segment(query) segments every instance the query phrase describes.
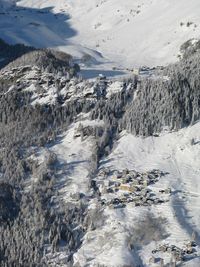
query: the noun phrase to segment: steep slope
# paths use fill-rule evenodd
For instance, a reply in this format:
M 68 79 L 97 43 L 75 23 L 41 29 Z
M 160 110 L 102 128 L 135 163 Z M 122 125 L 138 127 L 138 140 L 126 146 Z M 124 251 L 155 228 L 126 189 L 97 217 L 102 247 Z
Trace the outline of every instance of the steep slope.
M 189 2 L 185 0 L 180 2 L 172 0 L 156 0 L 150 1 L 146 0 L 126 1 L 127 2 L 114 0 L 110 1 L 87 1 L 87 5 L 81 1 L 69 1 L 71 6 L 72 22 L 73 27 L 78 30 L 78 41 L 90 47 L 96 47 L 104 56 L 109 58 L 114 61 L 121 62 L 126 66 L 155 65 L 162 65 L 170 62 L 176 60 L 178 50 L 181 44 L 187 40 L 194 37 L 199 37 L 200 30 L 199 26 L 200 22 L 199 17 L 200 5 L 198 1 L 193 0 Z M 191 26 L 187 27 L 187 22 L 191 22 Z M 86 23 L 81 23 L 83 21 Z
M 6 42 L 1 39 L 0 40 L 0 69 L 7 65 L 10 61 L 11 62 L 17 58 L 28 52 L 35 50 L 33 47 L 28 47 L 22 44 L 10 45 L 6 43 Z
M 174 133 L 166 133 L 158 137 L 150 137 L 146 138 L 136 137 L 125 132 L 122 133 L 111 154 L 100 162 L 100 173 L 105 169 L 110 171 L 110 175 L 102 178 L 101 173 L 96 180 L 100 185 L 103 179 L 107 179 L 111 182 L 115 181 L 116 171 L 130 170 L 126 177 L 131 176 L 131 170 L 135 170 L 146 173 L 150 170 L 155 169 L 161 170 L 169 174 L 162 176 L 156 184 L 149 186 L 151 193 L 154 193 L 162 199 L 167 199 L 167 202 L 158 205 L 134 206 L 132 202 L 126 204 L 124 208 L 119 208 L 113 209 L 111 205 L 106 204 L 103 214 L 104 222 L 100 227 L 87 233 L 82 246 L 75 256 L 75 259 L 79 262 L 80 266 L 85 266 L 88 260 L 91 266 L 134 266 L 161 266 L 159 259 L 163 257 L 165 266 L 169 265 L 172 258 L 169 253 L 158 252 L 153 254 L 152 251 L 158 249 L 160 245 L 167 244 L 179 247 L 184 247 L 186 243 L 192 240 L 192 232 L 197 232 L 196 240 L 199 245 L 199 197 L 199 176 L 200 172 L 199 167 L 200 149 L 199 145 L 200 135 L 200 123 Z M 101 199 L 108 203 L 115 198 L 121 199 L 127 195 L 131 196 L 131 193 L 124 189 L 120 192 L 102 192 Z M 179 266 L 199 266 L 200 262 L 198 256 L 192 255 L 190 255 Z M 172 191 L 169 196 L 158 192 L 161 190 L 165 190 L 170 187 Z M 157 264 L 150 263 L 149 260 L 154 255 L 157 259 Z M 151 220 L 148 222 L 148 218 L 147 214 L 151 214 Z M 95 207 L 93 202 L 90 209 Z M 157 223 L 153 220 L 157 217 Z M 145 226 L 145 218 L 148 223 Z M 129 244 L 133 242 L 132 248 Z M 200 251 L 199 248 L 197 255 L 199 255 Z
M 199 88 L 200 58 L 199 43 L 194 46 L 183 45 L 186 49 L 181 61 L 162 70 L 155 70 L 150 77 L 138 76 L 120 80 L 108 79 L 102 76 L 92 80 L 86 80 L 76 76 L 70 55 L 50 50 L 39 50 L 26 53 L 0 70 L 0 238 L 0 263 L 1 267 L 14 266 L 50 267 L 56 266 L 69 267 L 135 267 L 139 265 L 147 267 L 170 266 L 199 266 L 200 249 L 198 204 L 199 200 L 199 191 L 200 97 Z
M 11 42 L 25 42 L 26 44 L 38 46 L 49 46 L 56 47 L 76 56 L 80 58 L 85 54 L 89 54 L 98 61 L 103 62 L 100 54 L 115 66 L 131 67 L 145 65 L 162 65 L 177 60 L 180 45 L 189 39 L 194 38 L 199 38 L 200 34 L 200 21 L 199 17 L 200 5 L 198 0 L 193 0 L 189 1 L 185 0 L 180 1 L 168 0 L 138 0 L 134 1 L 130 0 L 124 1 L 111 0 L 107 1 L 97 0 L 90 0 L 86 2 L 79 0 L 65 0 L 57 1 L 53 0 L 43 1 L 20 0 L 18 3 L 24 10 L 13 11 L 5 16 L 1 15 L 1 21 L 0 26 L 6 30 L 0 36 Z

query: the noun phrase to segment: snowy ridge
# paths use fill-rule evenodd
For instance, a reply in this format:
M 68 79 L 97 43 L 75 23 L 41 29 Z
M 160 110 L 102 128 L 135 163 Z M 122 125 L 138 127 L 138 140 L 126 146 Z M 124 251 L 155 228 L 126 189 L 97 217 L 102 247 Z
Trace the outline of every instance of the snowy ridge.
M 14 90 L 21 90 L 24 92 L 29 92 L 31 95 L 31 104 L 33 105 L 38 104 L 42 105 L 44 104 L 55 105 L 58 100 L 62 101 L 63 105 L 75 99 L 80 100 L 84 99 L 93 102 L 97 101 L 98 97 L 102 96 L 105 98 L 110 98 L 114 94 L 124 91 L 123 85 L 123 81 L 119 81 L 110 79 L 97 79 L 85 80 L 81 78 L 75 77 L 71 79 L 69 74 L 66 70 L 65 76 L 63 73 L 53 73 L 46 70 L 46 71 L 36 66 L 30 66 L 30 65 L 13 68 L 11 64 L 11 67 L 7 67 L 0 71 L 0 77 L 7 82 L 13 79 L 16 80 L 16 84 L 11 81 L 11 85 L 9 89 L 4 93 L 7 94 Z M 127 92 L 129 89 L 127 87 Z

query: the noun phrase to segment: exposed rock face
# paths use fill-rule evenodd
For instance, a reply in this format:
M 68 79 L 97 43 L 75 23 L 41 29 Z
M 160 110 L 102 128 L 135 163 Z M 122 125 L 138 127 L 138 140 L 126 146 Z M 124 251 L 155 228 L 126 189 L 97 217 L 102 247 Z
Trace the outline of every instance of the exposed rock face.
M 180 58 L 186 59 L 190 57 L 196 53 L 200 50 L 200 40 L 196 39 L 191 39 L 187 41 L 181 45 L 180 50 Z

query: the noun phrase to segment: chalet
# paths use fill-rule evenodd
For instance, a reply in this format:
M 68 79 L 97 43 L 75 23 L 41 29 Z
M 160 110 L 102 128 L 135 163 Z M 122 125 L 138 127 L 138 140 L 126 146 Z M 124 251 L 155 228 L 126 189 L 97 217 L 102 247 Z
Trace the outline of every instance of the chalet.
M 133 67 L 132 72 L 134 75 L 139 75 L 140 73 L 140 68 L 134 68 Z
M 130 192 L 135 192 L 136 190 L 137 189 L 129 184 L 122 184 L 119 186 L 119 190 Z

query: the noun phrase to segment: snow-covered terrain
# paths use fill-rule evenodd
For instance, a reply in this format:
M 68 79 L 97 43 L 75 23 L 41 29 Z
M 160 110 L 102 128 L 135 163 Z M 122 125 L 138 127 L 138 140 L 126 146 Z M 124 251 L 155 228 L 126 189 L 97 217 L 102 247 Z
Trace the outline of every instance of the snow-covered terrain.
M 40 48 L 51 48 L 61 50 L 74 56 L 45 49 L 28 53 L 24 49 L 21 56 L 16 60 L 5 63 L 0 71 L 0 101 L 2 111 L 0 115 L 0 177 L 5 183 L 0 184 L 0 223 L 4 223 L 0 230 L 0 251 L 4 258 L 0 257 L 0 264 L 5 261 L 5 266 L 14 265 L 18 261 L 23 263 L 18 267 L 28 266 L 33 263 L 43 266 L 106 267 L 200 267 L 200 182 L 200 122 L 199 67 L 200 7 L 200 0 L 90 0 L 86 1 L 80 0 L 0 0 L 0 38 L 10 43 L 20 43 Z M 180 45 L 189 40 L 182 50 L 182 61 L 167 68 L 161 67 L 178 59 Z M 10 212 L 9 203 L 16 204 L 15 210 Z M 13 191 L 3 192 L 6 183 L 8 188 L 13 187 Z M 4 60 L 4 51 L 0 58 L 0 62 Z M 16 191 L 23 195 L 19 197 Z
M 199 193 L 200 157 L 200 150 L 199 146 L 200 134 L 200 122 L 195 125 L 177 132 L 165 133 L 158 137 L 151 137 L 145 138 L 135 137 L 124 132 L 109 157 L 102 160 L 100 170 L 104 167 L 114 170 L 122 170 L 126 169 L 131 170 L 146 171 L 154 169 L 158 169 L 168 173 L 167 176 L 163 176 L 160 181 L 150 188 L 157 193 L 162 189 L 171 188 L 172 192 L 169 198 L 169 202 L 154 206 L 140 207 L 135 207 L 129 202 L 124 209 L 114 209 L 107 207 L 103 212 L 102 218 L 103 224 L 95 230 L 88 232 L 84 239 L 81 249 L 76 253 L 75 258 L 80 264 L 80 266 L 86 266 L 86 262 L 90 262 L 89 266 L 97 266 L 100 264 L 107 266 L 136 266 L 142 262 L 143 266 L 160 266 L 159 261 L 155 265 L 149 264 L 149 260 L 153 255 L 151 251 L 157 248 L 161 244 L 167 244 L 174 245 L 178 247 L 184 247 L 186 243 L 192 239 L 192 232 L 197 232 L 196 240 L 199 240 L 200 219 L 199 214 L 199 203 L 200 197 Z M 128 241 L 135 236 L 134 228 L 143 221 L 142 220 L 148 212 L 154 214 L 155 218 L 167 219 L 163 225 L 166 232 L 166 236 L 162 238 L 142 245 L 142 240 L 138 251 L 131 250 Z M 200 252 L 198 248 L 197 256 L 185 262 L 182 266 L 191 266 L 195 267 L 200 265 L 199 256 Z M 169 263 L 171 259 L 169 253 L 157 253 L 156 258 L 162 257 L 165 264 Z M 140 232 L 151 231 L 147 225 L 147 229 L 141 227 Z M 91 202 L 91 210 L 97 203 Z M 102 199 L 106 197 L 106 195 L 102 195 Z
M 163 261 L 166 266 L 175 261 L 180 266 L 191 266 L 195 267 L 199 265 L 200 250 L 199 243 L 199 186 L 198 182 L 200 171 L 200 125 L 198 121 L 198 112 L 195 121 L 188 121 L 187 128 L 178 127 L 176 131 L 169 132 L 167 124 L 163 131 L 153 131 L 151 136 L 146 138 L 132 135 L 126 131 L 127 125 L 121 128 L 120 122 L 126 110 L 132 108 L 130 104 L 139 99 L 139 94 L 142 90 L 142 83 L 145 76 L 129 79 L 108 79 L 102 75 L 95 79 L 85 80 L 80 77 L 70 76 L 70 69 L 62 70 L 52 68 L 52 72 L 41 63 L 42 59 L 48 60 L 49 64 L 58 61 L 52 59 L 48 53 L 39 61 L 33 58 L 38 52 L 29 52 L 29 57 L 22 57 L 9 64 L 0 71 L 0 79 L 3 86 L 0 98 L 6 115 L 17 103 L 18 107 L 28 108 L 27 114 L 40 110 L 44 117 L 35 113 L 32 119 L 28 115 L 26 124 L 33 123 L 29 126 L 31 133 L 38 124 L 43 134 L 38 145 L 35 141 L 28 143 L 28 161 L 33 167 L 33 173 L 24 182 L 25 187 L 24 193 L 29 194 L 41 182 L 45 197 L 48 193 L 45 186 L 48 180 L 52 178 L 52 189 L 49 199 L 49 207 L 56 213 L 60 209 L 84 207 L 84 211 L 79 211 L 77 222 L 69 229 L 73 236 L 74 243 L 67 251 L 68 237 L 64 236 L 57 241 L 55 250 L 54 244 L 47 240 L 45 244 L 47 248 L 45 256 L 49 265 L 51 263 L 65 267 L 70 259 L 73 266 L 94 267 L 104 266 L 109 267 L 162 266 Z M 174 91 L 173 97 L 176 107 L 179 99 L 180 87 L 175 85 L 181 81 L 175 76 L 162 76 L 162 72 L 154 72 L 145 82 L 161 80 L 174 81 L 173 87 Z M 195 86 L 191 83 L 190 90 L 186 96 L 187 90 L 181 87 L 185 101 L 193 98 L 193 108 L 198 100 L 198 75 L 193 75 Z M 149 91 L 141 103 L 151 102 L 152 107 L 154 97 Z M 158 99 L 168 103 L 167 108 L 173 113 L 173 106 L 167 98 L 161 95 Z M 49 131 L 43 133 L 47 121 L 51 122 Z M 187 68 L 198 73 L 198 68 L 192 65 Z M 119 124 L 116 134 L 114 129 L 117 119 Z M 180 110 L 187 110 L 182 103 Z M 70 209 L 65 218 L 70 218 Z M 156 87 L 156 82 L 155 87 L 158 94 L 160 88 Z M 170 121 L 175 119 L 170 115 Z M 14 103 L 9 104 L 12 98 Z M 161 110 L 159 115 L 163 115 Z
M 48 149 L 57 155 L 59 162 L 59 174 L 60 180 L 58 184 L 60 193 L 63 199 L 67 204 L 70 200 L 73 201 L 77 194 L 87 194 L 89 189 L 89 184 L 90 180 L 89 178 L 89 174 L 91 167 L 91 159 L 92 151 L 94 140 L 90 138 L 86 140 L 82 140 L 80 136 L 75 137 L 79 122 L 74 124 L 73 124 L 64 136 L 59 136 L 58 141 Z M 101 124 L 101 122 L 98 122 L 85 120 L 82 122 L 84 126 L 91 125 L 95 126 Z
M 28 65 L 23 67 L 15 68 L 8 69 L 6 68 L 0 71 L 0 77 L 8 81 L 11 77 L 16 80 L 17 85 L 11 85 L 5 94 L 17 89 L 21 90 L 22 88 L 24 92 L 28 92 L 32 93 L 31 99 L 32 105 L 39 104 L 55 104 L 59 97 L 64 98 L 63 105 L 74 99 L 88 99 L 93 102 L 96 102 L 98 96 L 102 94 L 106 97 L 109 98 L 115 93 L 123 91 L 123 81 L 121 80 L 92 79 L 88 81 L 81 79 L 69 79 L 69 75 L 65 75 L 65 76 L 57 74 L 57 75 L 44 71 L 35 66 L 33 67 Z M 100 87 L 102 82 L 102 92 Z M 58 87 L 58 83 L 59 85 L 59 90 Z
M 101 69 L 112 70 L 112 66 L 132 67 L 144 65 L 162 65 L 177 60 L 180 45 L 189 39 L 194 38 L 199 38 L 200 34 L 200 4 L 198 0 L 184 0 L 180 1 L 168 0 L 135 0 L 137 1 L 127 0 L 126 2 L 117 0 L 90 0 L 86 1 L 76 0 L 63 0 L 57 1 L 53 0 L 41 1 L 22 0 L 17 3 L 19 8 L 1 15 L 0 24 L 1 31 L 0 36 L 6 40 L 13 43 L 19 42 L 29 44 L 38 47 L 54 47 L 70 53 L 80 59 L 83 55 L 88 54 L 92 56 L 91 64 L 104 63 L 104 65 L 95 67 L 100 73 Z
M 158 137 L 136 137 L 124 131 L 116 142 L 110 154 L 102 159 L 95 179 L 100 185 L 103 180 L 106 185 L 109 181 L 115 181 L 115 171 L 132 170 L 145 174 L 153 170 L 159 170 L 165 173 L 156 183 L 148 186 L 152 194 L 164 201 L 158 204 L 135 206 L 133 202 L 126 202 L 124 207 L 115 208 L 111 205 L 102 206 L 102 201 L 109 203 L 113 198 L 132 197 L 126 190 L 110 193 L 103 191 L 99 197 L 92 197 L 89 187 L 90 179 L 91 160 L 95 139 L 91 136 L 82 138 L 78 130 L 80 123 L 84 126 L 104 126 L 103 121 L 92 121 L 88 119 L 88 114 L 80 114 L 74 123 L 70 126 L 68 130 L 47 146 L 49 151 L 54 152 L 58 159 L 57 172 L 57 186 L 59 195 L 65 203 L 75 203 L 77 194 L 83 194 L 87 198 L 89 213 L 94 215 L 93 225 L 84 236 L 82 245 L 74 255 L 74 264 L 78 266 L 88 266 L 92 267 L 103 266 L 109 267 L 134 266 L 156 267 L 161 265 L 160 260 L 164 259 L 164 265 L 175 261 L 170 251 L 164 252 L 158 249 L 163 246 L 173 246 L 184 251 L 188 243 L 195 239 L 196 243 L 199 244 L 200 215 L 199 211 L 200 191 L 199 179 L 200 171 L 200 123 L 174 132 L 162 132 Z M 194 267 L 199 266 L 200 248 L 196 246 L 193 253 L 187 255 L 180 266 L 189 266 Z M 110 95 L 113 89 L 119 90 L 120 84 L 112 83 Z M 110 174 L 102 178 L 101 172 L 108 169 Z M 45 155 L 45 151 L 40 151 L 40 157 Z M 59 256 L 65 258 L 66 254 L 62 252 Z M 171 189 L 167 194 L 161 191 Z M 151 258 L 155 259 L 155 264 L 150 262 Z
M 89 176 L 90 164 L 94 141 L 92 137 L 81 138 L 77 133 L 77 129 L 80 123 L 84 126 L 103 126 L 103 121 L 90 121 L 83 113 L 70 127 L 67 132 L 58 137 L 57 141 L 48 145 L 48 149 L 57 155 L 58 160 L 57 173 L 57 182 L 58 192 L 63 201 L 68 203 L 76 201 L 76 194 L 83 194 L 88 198 L 89 212 L 94 216 L 93 225 L 84 236 L 81 246 L 74 256 L 74 264 L 78 266 L 87 266 L 94 267 L 101 266 L 112 267 L 131 266 L 159 267 L 163 258 L 165 266 L 175 261 L 170 251 L 158 251 L 163 246 L 173 246 L 184 251 L 193 239 L 199 244 L 200 215 L 199 211 L 200 191 L 199 185 L 200 165 L 200 122 L 192 126 L 175 132 L 163 132 L 157 137 L 142 138 L 123 132 L 109 156 L 102 159 L 99 168 L 99 173 L 95 178 L 98 184 L 102 181 L 102 170 L 109 170 L 111 174 L 103 178 L 106 183 L 113 180 L 116 171 L 135 170 L 145 174 L 151 170 L 160 170 L 167 175 L 160 177 L 157 183 L 147 186 L 150 190 L 165 202 L 156 205 L 134 206 L 132 202 L 128 203 L 122 208 L 114 208 L 110 205 L 102 206 L 102 201 L 109 201 L 114 197 L 119 199 L 124 195 L 130 195 L 125 189 L 112 193 L 103 192 L 100 197 L 92 197 L 89 188 Z M 193 267 L 199 266 L 200 249 L 197 245 L 193 253 L 187 255 L 180 266 Z M 170 194 L 160 193 L 170 187 Z M 59 257 L 65 258 L 66 254 L 62 252 Z M 153 258 L 155 259 L 155 263 L 149 261 Z M 40 156 L 46 153 L 41 151 Z

